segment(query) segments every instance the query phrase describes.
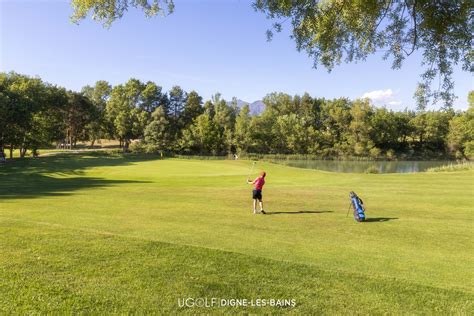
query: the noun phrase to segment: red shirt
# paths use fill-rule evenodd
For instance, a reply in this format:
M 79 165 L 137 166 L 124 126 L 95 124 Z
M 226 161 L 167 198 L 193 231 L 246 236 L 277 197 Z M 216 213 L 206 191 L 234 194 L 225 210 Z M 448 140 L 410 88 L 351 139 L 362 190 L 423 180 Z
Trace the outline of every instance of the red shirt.
M 256 190 L 262 190 L 264 183 L 265 185 L 265 181 L 264 177 L 260 176 L 261 177 L 257 177 L 253 182 Z

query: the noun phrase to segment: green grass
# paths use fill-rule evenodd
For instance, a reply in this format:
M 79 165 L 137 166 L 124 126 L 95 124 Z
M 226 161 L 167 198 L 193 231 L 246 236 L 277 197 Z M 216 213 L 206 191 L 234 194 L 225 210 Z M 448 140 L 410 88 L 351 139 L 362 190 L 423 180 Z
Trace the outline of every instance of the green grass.
M 0 314 L 53 312 L 60 313 L 140 313 L 211 312 L 363 314 L 374 313 L 472 314 L 474 310 L 473 236 L 474 174 L 473 170 L 445 173 L 393 174 L 342 174 L 300 169 L 262 162 L 256 165 L 268 173 L 264 194 L 268 216 L 251 214 L 250 187 L 244 184 L 251 162 L 245 161 L 171 159 L 155 160 L 148 157 L 93 154 L 66 155 L 20 160 L 0 166 Z M 294 308 L 260 307 L 182 309 L 177 300 L 184 297 L 271 299 L 295 298 L 297 304 Z M 368 223 L 357 223 L 347 214 L 349 190 L 357 192 L 366 202 Z

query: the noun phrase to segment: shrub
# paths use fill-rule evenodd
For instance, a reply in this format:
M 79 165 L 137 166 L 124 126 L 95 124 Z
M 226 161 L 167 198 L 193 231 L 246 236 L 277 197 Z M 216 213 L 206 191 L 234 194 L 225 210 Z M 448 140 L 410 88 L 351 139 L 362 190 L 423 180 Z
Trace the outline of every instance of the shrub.
M 370 167 L 366 169 L 365 173 L 372 174 L 376 174 L 380 173 L 379 167 L 378 169 L 376 166 L 370 166 Z
M 132 153 L 144 153 L 145 151 L 145 146 L 143 142 L 141 141 L 135 141 L 130 144 L 129 149 Z

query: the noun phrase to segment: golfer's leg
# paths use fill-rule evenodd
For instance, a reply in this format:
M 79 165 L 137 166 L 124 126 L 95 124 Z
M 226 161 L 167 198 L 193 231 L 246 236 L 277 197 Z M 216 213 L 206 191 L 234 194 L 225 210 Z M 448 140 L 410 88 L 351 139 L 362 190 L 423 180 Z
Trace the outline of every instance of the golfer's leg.
M 265 209 L 263 207 L 263 200 L 261 200 L 259 201 L 260 209 L 261 210 Z
M 253 199 L 253 212 L 256 213 L 257 209 L 256 211 L 257 203 L 257 199 Z

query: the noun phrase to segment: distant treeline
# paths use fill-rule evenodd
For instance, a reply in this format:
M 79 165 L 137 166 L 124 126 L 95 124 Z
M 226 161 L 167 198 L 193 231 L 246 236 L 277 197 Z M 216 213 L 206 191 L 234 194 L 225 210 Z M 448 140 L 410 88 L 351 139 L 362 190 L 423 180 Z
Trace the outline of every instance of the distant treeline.
M 93 86 L 86 86 L 79 92 L 70 91 L 35 78 L 13 73 L 0 73 L 0 152 L 20 149 L 21 157 L 30 149 L 34 154 L 40 148 L 49 147 L 54 144 L 73 149 L 78 141 L 90 141 L 92 147 L 98 139 L 117 139 L 124 151 L 162 152 L 178 154 L 217 155 L 254 153 L 259 154 L 307 154 L 324 158 L 362 157 L 377 159 L 450 158 L 474 158 L 474 91 L 469 92 L 469 110 L 457 113 L 451 109 L 436 111 L 397 111 L 371 106 L 367 100 L 351 100 L 344 98 L 329 100 L 308 95 L 292 96 L 282 93 L 272 93 L 263 98 L 266 108 L 261 115 L 251 117 L 248 105 L 238 108 L 236 98 L 228 103 L 217 94 L 204 103 L 202 97 L 196 91 L 186 92 L 177 85 L 167 92 L 150 80 L 145 83 L 135 79 L 113 87 L 107 81 L 99 81 Z

